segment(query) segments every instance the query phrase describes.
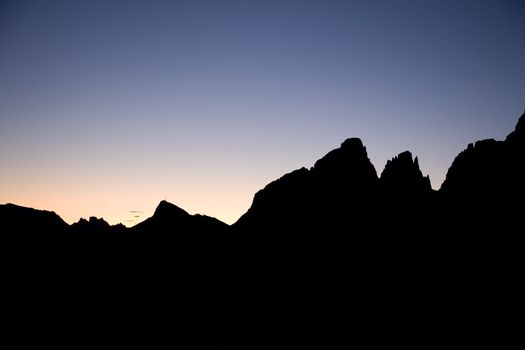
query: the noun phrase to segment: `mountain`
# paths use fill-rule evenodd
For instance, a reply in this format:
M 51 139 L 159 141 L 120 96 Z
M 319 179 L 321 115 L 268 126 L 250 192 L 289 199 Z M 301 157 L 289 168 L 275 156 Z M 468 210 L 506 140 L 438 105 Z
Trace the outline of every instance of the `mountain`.
M 166 201 L 161 201 L 154 212 L 153 216 L 129 229 L 127 233 L 128 241 L 135 255 L 146 255 L 148 265 L 155 265 L 157 270 L 163 270 L 168 266 L 187 265 L 191 266 L 187 271 L 193 271 L 197 270 L 201 273 L 209 274 L 211 270 L 216 271 L 221 265 L 230 238 L 228 225 L 217 219 L 203 215 L 191 215 L 184 210 L 173 204 Z
M 37 238 L 40 233 L 45 234 L 53 234 L 63 232 L 67 225 L 55 212 L 41 210 L 37 210 L 8 203 L 9 204 L 0 205 L 0 217 L 2 220 L 3 231 L 15 235 L 26 235 Z
M 494 210 L 494 205 L 486 202 L 490 199 L 502 201 L 512 194 L 523 194 L 524 188 L 525 119 L 525 114 L 520 117 L 515 129 L 504 141 L 484 140 L 471 144 L 455 158 L 441 188 L 438 192 L 432 190 L 428 176 L 424 176 L 419 168 L 418 158 L 406 151 L 387 161 L 380 178 L 368 157 L 366 149 L 359 138 L 350 138 L 344 141 L 340 147 L 329 152 L 309 169 L 303 168 L 293 171 L 272 182 L 255 194 L 252 205 L 231 228 L 218 220 L 204 215 L 191 215 L 175 205 L 164 201 L 160 202 L 153 216 L 127 230 L 123 225 L 111 226 L 103 220 L 92 217 L 69 226 L 53 212 L 31 209 L 10 204 L 0 205 L 0 216 L 7 232 L 21 231 L 36 234 L 41 233 L 40 238 L 57 233 L 61 235 L 66 231 L 73 233 L 113 232 L 118 236 L 127 233 L 130 237 L 143 235 L 173 237 L 180 238 L 195 231 L 206 235 L 210 232 L 234 232 L 236 236 L 245 231 L 258 232 L 270 235 L 281 230 L 304 230 L 313 228 L 338 230 L 349 225 L 365 230 L 374 229 L 372 222 L 378 227 L 375 218 L 395 212 L 402 215 L 403 209 L 407 215 L 428 205 L 429 212 L 437 206 L 452 205 L 484 206 Z
M 201 215 L 191 215 L 175 205 L 164 201 L 160 202 L 152 217 L 129 229 L 121 225 L 111 226 L 102 219 L 92 218 L 68 225 L 54 213 L 7 204 L 0 206 L 0 219 L 4 228 L 3 240 L 38 245 L 54 252 L 69 252 L 76 257 L 86 257 L 86 261 L 92 260 L 92 251 L 109 260 L 120 254 L 131 262 L 138 256 L 154 259 L 173 257 L 192 259 L 205 264 L 210 261 L 228 261 L 229 267 L 235 270 L 234 261 L 248 261 L 247 266 L 256 266 L 306 264 L 320 266 L 319 261 L 344 266 L 358 257 L 380 262 L 389 259 L 394 262 L 409 261 L 408 257 L 430 261 L 442 250 L 461 252 L 469 243 L 486 244 L 490 236 L 484 232 L 509 231 L 520 224 L 521 207 L 518 199 L 524 196 L 525 114 L 520 117 L 515 129 L 504 141 L 484 140 L 471 144 L 454 159 L 440 191 L 431 190 L 429 177 L 422 174 L 417 157 L 406 151 L 387 161 L 380 178 L 368 157 L 366 148 L 359 138 L 350 138 L 320 159 L 309 169 L 303 167 L 284 175 L 256 193 L 248 211 L 231 227 L 214 218 Z
M 48 242 L 62 242 L 68 239 L 66 232 L 69 226 L 54 212 L 34 209 L 10 204 L 0 205 L 0 224 L 1 226 L 0 245 L 6 250 L 4 255 L 10 254 L 15 250 L 19 249 L 29 255 L 39 250 Z
M 313 168 L 296 170 L 271 183 L 256 194 L 251 207 L 231 228 L 244 238 L 242 246 L 250 251 L 242 260 L 249 262 L 249 271 L 269 285 L 278 285 L 283 294 L 271 295 L 263 309 L 280 314 L 272 305 L 280 305 L 284 294 L 296 313 L 318 327 L 322 327 L 314 319 L 330 320 L 336 310 L 348 317 L 357 316 L 361 323 L 369 322 L 393 339 L 402 334 L 399 322 L 427 340 L 431 338 L 448 339 L 451 333 L 435 333 L 442 321 L 456 328 L 462 327 L 462 318 L 477 329 L 499 329 L 491 320 L 504 317 L 495 306 L 499 301 L 510 307 L 516 299 L 516 276 L 520 274 L 522 204 L 525 161 L 523 149 L 525 116 L 521 116 L 514 132 L 504 141 L 482 141 L 470 146 L 456 158 L 449 171 L 445 182 L 439 191 L 432 190 L 428 176 L 422 175 L 417 157 L 406 151 L 389 160 L 378 178 L 361 141 L 355 138 L 350 139 L 315 163 Z M 368 317 L 375 314 L 386 318 L 386 326 L 379 325 Z M 347 340 L 339 333 L 331 338 L 343 343 Z M 301 313 L 303 304 L 308 306 L 309 317 Z M 464 317 L 456 318 L 459 309 Z M 327 321 L 332 328 L 338 325 Z M 327 347 L 322 341 L 319 347 Z
M 455 158 L 439 191 L 447 208 L 443 215 L 454 221 L 457 221 L 464 231 L 480 233 L 491 232 L 512 232 L 521 226 L 521 219 L 523 208 L 521 201 L 525 194 L 525 112 L 520 118 L 514 131 L 508 135 L 504 141 L 497 141 L 493 139 L 482 140 L 471 144 Z
M 397 224 L 404 233 L 417 231 L 415 224 L 428 218 L 430 199 L 433 195 L 428 176 L 424 177 L 419 168 L 417 157 L 413 160 L 410 152 L 404 152 L 388 161 L 380 179 L 368 157 L 366 149 L 359 138 L 350 138 L 343 142 L 339 148 L 329 152 L 310 169 L 302 168 L 294 171 L 271 183 L 256 194 L 249 210 L 232 226 L 232 230 L 245 238 L 255 251 L 260 250 L 263 257 L 269 251 L 276 252 L 279 258 L 296 260 L 297 256 L 319 259 L 346 259 L 368 254 L 383 254 L 383 259 L 392 254 L 391 234 L 378 241 L 378 234 L 382 235 L 387 231 L 399 232 Z M 409 220 L 402 218 L 409 215 Z
M 226 232 L 228 225 L 214 218 L 203 215 L 191 215 L 177 206 L 166 201 L 161 201 L 154 212 L 153 216 L 134 226 L 130 231 L 136 234 L 145 233 L 154 234 L 158 234 L 162 233 L 167 234 L 173 233 L 175 235 L 187 234 L 191 232 L 197 233 L 220 232 Z
M 415 195 L 432 192 L 430 180 L 428 176 L 424 177 L 419 167 L 418 158 L 413 159 L 412 155 L 409 151 L 405 151 L 396 156 L 392 160 L 388 160 L 381 175 L 380 182 L 384 191 L 391 194 L 408 195 Z
M 509 198 L 509 194 L 518 192 L 523 194 L 524 182 L 524 169 L 523 165 L 525 153 L 525 112 L 520 118 L 514 131 L 503 141 L 497 141 L 493 139 L 482 140 L 470 145 L 458 155 L 450 167 L 440 191 L 459 200 L 475 202 L 482 197 L 498 198 L 502 199 Z
M 378 181 L 377 174 L 367 155 L 366 149 L 360 139 L 352 138 L 342 142 L 341 147 L 330 152 L 317 162 L 310 170 L 303 168 L 294 171 L 269 184 L 255 195 L 252 205 L 248 210 L 233 226 L 234 230 L 257 232 L 267 235 L 280 232 L 284 230 L 290 233 L 297 232 L 299 240 L 306 237 L 313 229 L 318 229 L 327 224 L 331 224 L 328 218 L 338 221 L 352 212 L 364 212 L 371 203 L 376 195 Z M 341 222 L 333 222 L 337 225 Z
M 43 307 L 42 315 L 56 314 L 60 307 L 77 306 L 77 316 L 66 315 L 63 319 L 78 319 L 78 315 L 90 315 L 111 330 L 115 322 L 104 317 L 110 309 L 128 334 L 141 332 L 153 320 L 169 320 L 164 326 L 173 331 L 171 321 L 177 319 L 198 333 L 197 337 L 188 336 L 194 341 L 208 336 L 210 343 L 197 343 L 196 347 L 228 349 L 261 348 L 330 348 L 355 345 L 348 331 L 357 333 L 372 344 L 385 339 L 390 343 L 447 344 L 486 338 L 500 328 L 513 329 L 505 310 L 515 310 L 521 273 L 522 202 L 525 192 L 525 113 L 504 141 L 482 140 L 469 145 L 454 160 L 440 189 L 432 191 L 429 178 L 420 171 L 418 159 L 407 150 L 388 160 L 379 177 L 360 138 L 350 138 L 318 160 L 313 167 L 297 169 L 272 182 L 256 193 L 251 206 L 237 222 L 229 226 L 214 218 L 191 214 L 175 205 L 162 200 L 151 217 L 131 228 L 110 225 L 102 219 L 92 217 L 69 226 L 54 213 L 8 204 L 0 206 L 1 241 L 8 270 L 3 282 L 14 289 L 10 300 L 23 297 L 25 307 L 33 308 L 25 314 L 17 308 L 12 315 L 29 315 Z
M 76 223 L 72 224 L 70 228 L 71 233 L 72 232 L 90 234 L 100 233 L 104 234 L 117 233 L 121 233 L 126 231 L 126 227 L 121 224 L 113 225 L 113 226 L 108 223 L 102 218 L 90 217 L 89 220 L 82 218 Z

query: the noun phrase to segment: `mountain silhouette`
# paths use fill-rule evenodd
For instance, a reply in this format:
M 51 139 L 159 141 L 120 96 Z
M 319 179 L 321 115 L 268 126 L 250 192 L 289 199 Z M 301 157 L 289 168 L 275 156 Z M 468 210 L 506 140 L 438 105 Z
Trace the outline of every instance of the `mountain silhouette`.
M 388 160 L 381 175 L 380 182 L 385 192 L 402 195 L 419 194 L 428 193 L 432 191 L 430 180 L 428 176 L 424 177 L 419 167 L 418 158 L 413 159 L 412 154 L 408 151 L 400 153 L 396 158 L 395 156 L 392 160 Z
M 239 234 L 264 256 L 270 251 L 278 255 L 271 259 L 296 259 L 299 255 L 319 266 L 318 260 L 354 259 L 358 256 L 381 256 L 382 261 L 393 254 L 393 248 L 398 245 L 396 255 L 407 249 L 403 242 L 409 239 L 408 234 L 413 234 L 422 228 L 417 225 L 429 218 L 431 199 L 434 194 L 428 177 L 422 176 L 417 159 L 413 160 L 411 153 L 407 151 L 388 161 L 379 179 L 360 138 L 351 138 L 342 143 L 341 147 L 330 152 L 321 159 L 309 170 L 304 168 L 296 170 L 271 183 L 255 195 L 252 206 L 231 228 Z M 348 261 L 331 262 L 337 266 L 346 266 Z M 411 220 L 399 220 L 409 215 Z M 393 234 L 384 236 L 388 231 Z
M 514 232 L 516 227 L 520 227 L 523 208 L 519 199 L 525 195 L 525 112 L 520 118 L 514 131 L 508 135 L 504 141 L 497 141 L 493 139 L 481 140 L 469 145 L 466 149 L 459 154 L 453 162 L 440 189 L 440 193 L 447 209 L 443 215 L 460 223 L 465 231 L 481 233 L 490 232 Z
M 350 138 L 315 162 L 314 167 L 297 169 L 272 182 L 256 193 L 249 209 L 231 226 L 206 215 L 192 215 L 172 203 L 161 201 L 151 217 L 131 228 L 115 225 L 94 217 L 68 226 L 56 213 L 6 204 L 0 206 L 1 241 L 10 267 L 11 286 L 23 286 L 16 293 L 32 301 L 34 291 L 54 305 L 74 304 L 78 295 L 89 301 L 81 311 L 86 314 L 102 313 L 111 308 L 118 310 L 119 320 L 131 329 L 157 316 L 158 309 L 171 317 L 179 316 L 187 324 L 208 321 L 209 325 L 200 329 L 200 334 L 209 334 L 210 343 L 197 343 L 202 347 L 237 349 L 249 348 L 302 347 L 329 348 L 353 342 L 341 328 L 340 319 L 353 319 L 353 329 L 367 339 L 375 339 L 379 334 L 393 342 L 418 343 L 418 339 L 438 339 L 439 344 L 448 344 L 459 336 L 470 339 L 504 324 L 507 318 L 501 310 L 512 309 L 521 271 L 522 200 L 525 194 L 525 112 L 504 141 L 482 140 L 471 144 L 455 158 L 440 189 L 436 191 L 431 188 L 430 179 L 420 171 L 418 158 L 405 151 L 388 160 L 379 177 L 360 138 Z M 273 329 L 252 326 L 257 322 L 268 318 Z M 296 333 L 290 327 L 290 323 L 303 331 Z M 65 288 L 71 292 L 65 295 L 57 292 Z M 34 307 L 42 307 L 43 303 L 28 303 Z
M 144 232 L 153 233 L 170 233 L 177 234 L 188 233 L 191 231 L 204 233 L 211 232 L 222 232 L 226 230 L 228 225 L 214 218 L 203 215 L 191 215 L 182 209 L 175 205 L 166 201 L 161 201 L 157 207 L 153 216 L 134 226 L 131 231 L 138 233 Z
M 125 226 L 121 224 L 114 225 L 112 226 L 103 219 L 102 218 L 90 217 L 89 220 L 82 218 L 76 223 L 71 225 L 71 231 L 81 232 L 81 231 L 89 233 L 98 232 L 119 232 L 125 230 Z
M 44 235 L 46 234 L 61 233 L 68 225 L 54 212 L 42 210 L 37 210 L 8 203 L 4 205 L 0 205 L 0 218 L 2 218 L 3 231 L 13 235 L 22 236 L 27 234 L 37 239 L 40 232 Z
M 295 232 L 299 241 L 304 239 L 319 226 L 329 225 L 340 228 L 341 221 L 352 212 L 358 213 L 364 211 L 372 202 L 376 196 L 378 181 L 377 174 L 367 155 L 366 150 L 360 139 L 353 138 L 345 141 L 340 148 L 333 150 L 315 163 L 314 167 L 309 170 L 305 168 L 298 169 L 269 184 L 255 195 L 252 206 L 248 210 L 232 227 L 235 230 L 257 232 L 264 235 L 278 234 L 279 237 L 284 238 L 280 231 Z M 288 243 L 295 245 L 297 241 Z M 360 217 L 355 217 L 356 222 Z
M 508 135 L 505 141 L 497 141 L 493 139 L 482 140 L 470 145 L 457 156 L 449 170 L 440 191 L 451 196 L 465 199 L 469 197 L 474 200 L 482 196 L 489 196 L 493 198 L 508 196 L 507 194 L 518 191 L 523 194 L 523 161 L 525 153 L 525 114 L 520 117 L 514 132 Z

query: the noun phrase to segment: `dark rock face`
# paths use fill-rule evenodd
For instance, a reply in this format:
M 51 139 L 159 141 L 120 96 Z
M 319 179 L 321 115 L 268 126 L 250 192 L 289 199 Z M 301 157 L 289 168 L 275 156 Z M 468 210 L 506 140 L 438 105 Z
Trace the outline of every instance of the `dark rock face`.
M 369 214 L 372 206 L 377 196 L 378 177 L 375 169 L 368 157 L 366 149 L 359 138 L 351 138 L 344 141 L 340 148 L 332 151 L 316 162 L 311 171 L 314 191 L 316 195 L 314 205 L 316 209 L 314 215 L 318 215 L 322 225 L 340 226 L 339 219 L 352 219 L 356 225 L 360 225 L 359 218 Z
M 502 261 L 515 258 L 514 245 L 508 245 L 494 235 L 498 233 L 507 239 L 513 240 L 509 234 L 516 231 L 522 224 L 521 219 L 523 208 L 519 199 L 525 197 L 525 126 L 525 114 L 520 118 L 515 130 L 503 141 L 498 141 L 491 139 L 478 141 L 470 145 L 457 156 L 450 168 L 439 192 L 442 205 L 441 215 L 458 231 L 464 232 L 455 239 L 465 246 L 469 244 L 486 245 L 492 242 L 492 246 L 490 250 L 507 251 L 507 256 L 501 257 Z
M 510 145 L 514 148 L 520 148 L 522 151 L 525 146 L 525 110 L 524 113 L 519 119 L 514 131 L 509 134 L 506 139 L 505 142 Z
M 368 195 L 373 195 L 378 180 L 376 172 L 367 155 L 366 150 L 360 139 L 352 138 L 345 141 L 341 147 L 330 152 L 321 159 L 317 161 L 311 170 L 303 168 L 294 171 L 271 183 L 256 194 L 252 205 L 246 214 L 242 216 L 234 226 L 242 227 L 247 225 L 264 226 L 264 221 L 269 220 L 274 222 L 273 227 L 277 228 L 281 225 L 287 226 L 300 225 L 302 221 L 325 215 L 329 212 L 352 204 L 352 200 L 362 199 Z
M 376 211 L 381 219 L 381 224 L 377 225 L 377 229 L 385 233 L 390 232 L 394 238 L 390 244 L 393 248 L 405 241 L 397 251 L 402 252 L 411 246 L 410 241 L 421 235 L 422 231 L 427 230 L 426 225 L 433 220 L 436 205 L 433 201 L 435 194 L 431 187 L 429 176 L 424 177 L 420 169 L 417 157 L 413 159 L 410 151 L 405 151 L 387 162 L 380 178 L 380 201 L 376 205 Z
M 243 244 L 251 247 L 251 254 L 248 259 L 257 259 L 261 262 L 266 261 L 265 252 L 272 252 L 273 263 L 277 263 L 278 259 L 293 260 L 300 256 L 317 256 L 347 245 L 333 246 L 336 235 L 344 241 L 352 238 L 350 234 L 366 227 L 372 205 L 377 196 L 378 184 L 377 174 L 360 139 L 352 138 L 346 140 L 341 147 L 330 152 L 315 163 L 314 167 L 309 170 L 302 168 L 294 171 L 271 183 L 255 195 L 252 207 L 232 227 L 233 233 L 242 238 Z
M 316 162 L 312 170 L 313 173 L 322 180 L 324 179 L 328 180 L 332 183 L 343 184 L 347 188 L 353 187 L 358 188 L 362 186 L 369 186 L 374 185 L 377 180 L 377 174 L 375 169 L 369 159 L 365 148 L 359 138 L 351 138 L 344 141 L 341 145 L 341 147 L 330 152 L 321 159 Z
M 310 206 L 308 203 L 311 199 L 307 194 L 311 182 L 310 173 L 306 168 L 301 168 L 285 175 L 279 179 L 274 181 L 255 194 L 252 206 L 238 221 L 235 225 L 246 226 L 246 227 L 253 225 L 274 226 L 287 218 L 292 218 L 298 216 L 302 210 L 304 210 Z
M 422 194 L 428 193 L 432 191 L 429 176 L 424 177 L 419 167 L 418 158 L 413 159 L 412 155 L 409 151 L 405 151 L 387 162 L 381 176 L 380 180 L 383 190 L 389 193 L 396 193 L 401 195 Z
M 515 130 L 503 141 L 496 141 L 492 139 L 479 141 L 474 144 L 469 144 L 467 148 L 457 156 L 450 168 L 440 190 L 445 196 L 453 198 L 457 201 L 475 206 L 482 203 L 489 208 L 496 208 L 507 202 L 509 198 L 522 195 L 524 191 L 525 150 L 524 146 L 525 138 L 525 113 L 520 118 Z M 502 203 L 495 205 L 489 201 L 501 201 Z
M 489 191 L 496 195 L 498 191 L 498 186 L 506 186 L 501 180 L 503 176 L 509 171 L 505 156 L 506 149 L 504 142 L 488 139 L 471 144 L 457 156 L 449 170 L 441 189 L 443 193 L 461 197 L 474 196 L 472 199 L 482 196 L 484 192 Z

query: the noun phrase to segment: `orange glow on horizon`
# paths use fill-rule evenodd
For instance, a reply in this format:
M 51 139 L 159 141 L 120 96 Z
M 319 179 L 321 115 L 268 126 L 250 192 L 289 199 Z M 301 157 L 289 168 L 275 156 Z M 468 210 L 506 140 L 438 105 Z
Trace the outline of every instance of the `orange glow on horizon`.
M 69 224 L 78 222 L 81 217 L 87 219 L 92 216 L 103 218 L 112 225 L 120 223 L 130 228 L 152 216 L 160 200 L 166 200 L 178 206 L 191 214 L 199 214 L 214 217 L 228 224 L 234 223 L 251 205 L 253 195 L 258 189 L 247 188 L 243 189 L 226 188 L 222 189 L 199 187 L 192 188 L 187 186 L 165 186 L 161 183 L 155 188 L 142 189 L 129 191 L 125 183 L 115 185 L 111 183 L 88 186 L 81 186 L 73 183 L 60 185 L 56 183 L 37 183 L 32 186 L 28 183 L 15 186 L 4 187 L 0 193 L 0 204 L 12 203 L 18 205 L 43 210 L 53 211 Z

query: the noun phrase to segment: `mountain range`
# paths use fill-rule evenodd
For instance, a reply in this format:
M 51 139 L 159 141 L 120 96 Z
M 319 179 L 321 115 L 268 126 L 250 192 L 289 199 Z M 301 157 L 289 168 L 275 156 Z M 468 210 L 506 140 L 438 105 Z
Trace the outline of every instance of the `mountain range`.
M 115 299 L 120 318 L 126 323 L 130 304 L 136 314 L 152 316 L 152 309 L 181 313 L 194 320 L 205 314 L 212 326 L 211 347 L 222 348 L 329 347 L 352 340 L 336 328 L 335 315 L 359 321 L 349 327 L 372 338 L 379 332 L 390 339 L 415 342 L 418 338 L 439 339 L 432 343 L 448 344 L 454 336 L 479 337 L 479 330 L 495 327 L 494 318 L 506 320 L 500 310 L 513 307 L 513 297 L 522 274 L 523 199 L 525 194 L 525 112 L 504 141 L 484 140 L 471 144 L 455 158 L 440 189 L 432 190 L 428 176 L 422 175 L 417 157 L 406 151 L 389 160 L 379 177 L 360 138 L 350 138 L 316 162 L 311 169 L 301 168 L 284 175 L 256 193 L 251 208 L 231 227 L 212 217 L 190 214 L 173 204 L 161 201 L 152 217 L 130 228 L 119 225 L 111 226 L 102 219 L 92 217 L 69 226 L 56 213 L 8 204 L 0 205 L 1 243 L 11 284 L 25 286 L 17 293 L 31 300 L 33 291 L 64 306 L 64 299 L 73 302 L 75 295 L 90 295 L 81 310 L 87 314 Z M 250 326 L 249 322 L 270 317 L 273 330 Z M 68 286 L 63 300 L 43 286 Z M 326 325 L 322 320 L 332 327 L 330 337 L 318 331 Z M 307 332 L 297 333 L 286 327 L 291 323 Z M 280 343 L 276 339 L 282 335 L 288 342 Z M 240 334 L 247 335 L 247 340 L 241 340 Z M 42 303 L 29 303 L 41 308 Z

